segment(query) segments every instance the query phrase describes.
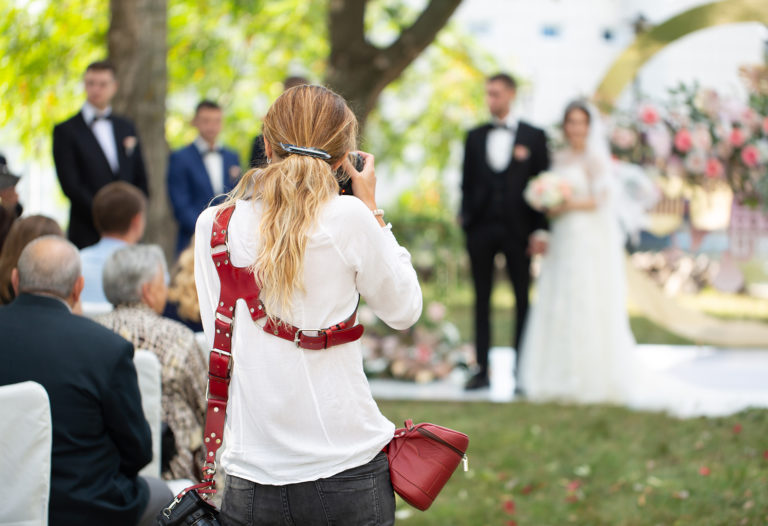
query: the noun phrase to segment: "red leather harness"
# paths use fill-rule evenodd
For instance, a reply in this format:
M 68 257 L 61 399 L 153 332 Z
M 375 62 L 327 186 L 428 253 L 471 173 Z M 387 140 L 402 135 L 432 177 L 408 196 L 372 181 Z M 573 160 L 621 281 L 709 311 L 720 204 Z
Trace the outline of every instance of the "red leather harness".
M 205 460 L 203 467 L 203 482 L 187 488 L 176 498 L 191 490 L 196 490 L 202 494 L 215 493 L 216 454 L 222 443 L 232 366 L 232 339 L 235 307 L 238 299 L 244 299 L 253 322 L 268 316 L 260 295 L 260 289 L 251 270 L 246 267 L 236 267 L 232 265 L 227 241 L 229 225 L 235 206 L 219 209 L 216 215 L 211 236 L 211 253 L 220 280 L 221 290 L 215 314 L 215 331 L 213 348 L 209 356 L 209 368 L 206 417 L 204 436 Z M 262 329 L 273 335 L 295 343 L 300 349 L 319 350 L 354 341 L 362 336 L 364 328 L 361 324 L 355 325 L 357 309 L 347 320 L 328 328 L 314 331 L 303 330 L 276 318 L 269 317 Z

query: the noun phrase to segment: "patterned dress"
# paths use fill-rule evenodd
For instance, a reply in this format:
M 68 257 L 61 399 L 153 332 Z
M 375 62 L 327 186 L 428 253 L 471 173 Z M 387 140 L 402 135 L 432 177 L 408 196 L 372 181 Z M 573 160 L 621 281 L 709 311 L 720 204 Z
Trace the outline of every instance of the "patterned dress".
M 197 345 L 194 333 L 181 323 L 162 317 L 142 303 L 118 306 L 113 312 L 96 318 L 98 322 L 134 344 L 135 349 L 151 351 L 157 356 L 161 366 L 163 421 L 167 423 L 174 435 L 177 454 L 171 459 L 169 469 L 161 475 L 166 479 L 182 479 L 199 480 L 202 461 L 202 436 L 206 403 L 205 397 L 207 376 L 207 367 Z

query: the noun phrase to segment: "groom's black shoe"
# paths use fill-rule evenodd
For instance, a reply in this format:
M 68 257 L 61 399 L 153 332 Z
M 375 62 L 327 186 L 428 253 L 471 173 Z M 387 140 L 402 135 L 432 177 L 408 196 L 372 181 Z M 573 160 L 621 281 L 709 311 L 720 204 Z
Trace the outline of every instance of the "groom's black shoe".
M 469 379 L 469 380 L 465 385 L 465 390 L 476 390 L 486 388 L 490 385 L 487 372 L 480 372 L 475 375 Z

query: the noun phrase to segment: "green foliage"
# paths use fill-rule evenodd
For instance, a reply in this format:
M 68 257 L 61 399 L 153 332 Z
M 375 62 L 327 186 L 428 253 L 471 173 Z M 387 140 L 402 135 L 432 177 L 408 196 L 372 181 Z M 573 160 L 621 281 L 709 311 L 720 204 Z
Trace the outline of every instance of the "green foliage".
M 416 421 L 429 421 L 463 431 L 469 435 L 469 473 L 457 470 L 429 511 L 419 512 L 398 500 L 399 526 L 446 525 L 480 526 L 494 524 L 641 526 L 663 524 L 686 526 L 705 525 L 764 524 L 768 497 L 768 454 L 765 437 L 768 432 L 768 410 L 750 411 L 726 418 L 678 420 L 663 415 L 630 411 L 619 407 L 515 403 L 511 404 L 402 402 L 378 402 L 383 413 L 398 425 L 408 417 Z
M 25 2 L 2 0 L 0 4 L 0 48 L 3 57 L 0 61 L 0 124 L 16 130 L 19 142 L 37 156 L 49 156 L 51 131 L 54 124 L 72 113 L 82 102 L 80 78 L 87 64 L 104 56 L 109 14 L 102 0 L 69 0 Z

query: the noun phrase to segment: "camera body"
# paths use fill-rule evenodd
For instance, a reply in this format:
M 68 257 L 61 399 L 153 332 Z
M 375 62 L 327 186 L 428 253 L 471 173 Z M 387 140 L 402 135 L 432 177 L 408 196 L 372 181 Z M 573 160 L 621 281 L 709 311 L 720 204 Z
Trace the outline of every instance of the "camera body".
M 354 195 L 352 189 L 352 183 L 350 175 L 344 170 L 343 166 L 338 169 L 336 177 L 339 185 L 339 195 Z M 359 172 L 363 170 L 365 162 L 364 158 L 358 153 L 350 153 L 348 157 L 349 161 L 355 169 Z

